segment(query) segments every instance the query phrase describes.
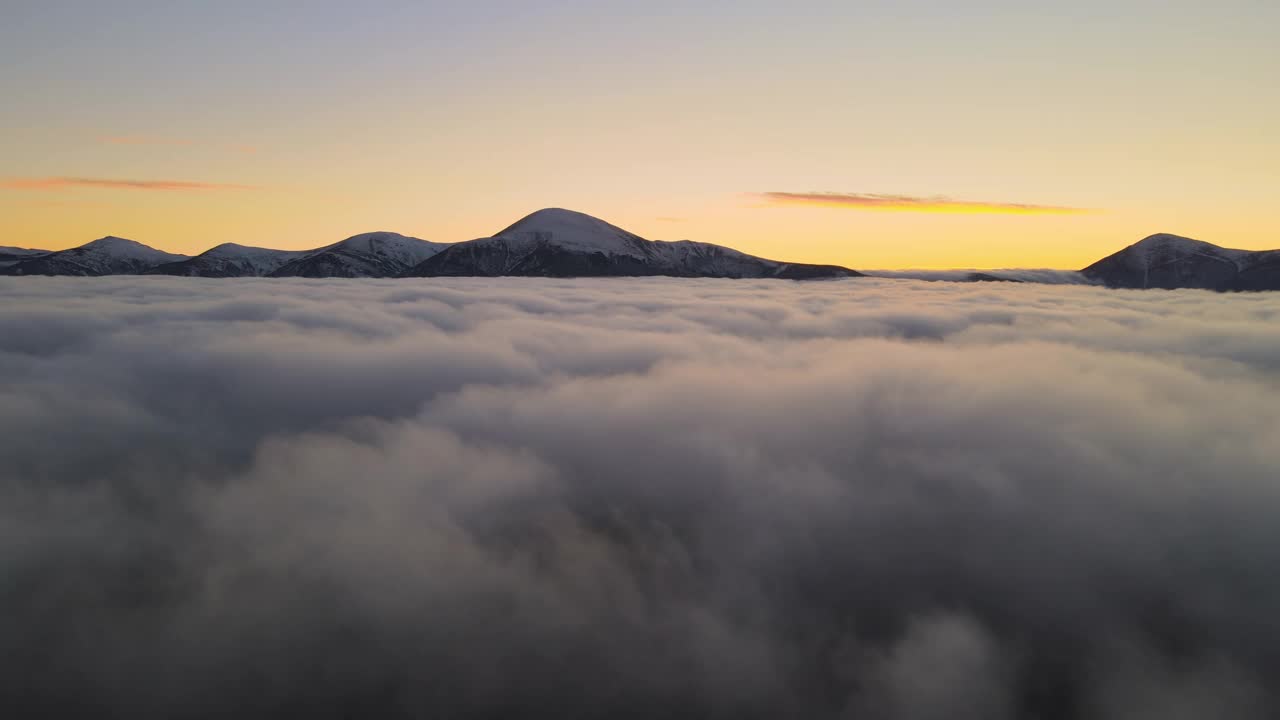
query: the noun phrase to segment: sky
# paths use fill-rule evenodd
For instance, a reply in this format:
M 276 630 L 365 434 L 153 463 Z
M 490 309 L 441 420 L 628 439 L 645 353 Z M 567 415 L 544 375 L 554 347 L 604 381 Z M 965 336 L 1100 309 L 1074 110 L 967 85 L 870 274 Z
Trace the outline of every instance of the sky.
M 772 258 L 872 268 L 1023 267 L 1078 268 L 1154 232 L 1173 232 L 1236 248 L 1280 247 L 1280 42 L 1280 4 L 1271 0 L 1046 2 L 909 0 L 892 2 L 612 1 L 335 2 L 6 0 L 0 17 L 0 245 L 62 249 L 111 233 L 174 252 L 196 253 L 222 242 L 302 250 L 362 232 L 386 229 L 444 243 L 491 235 L 536 208 L 563 207 L 588 212 L 649 238 L 706 240 Z

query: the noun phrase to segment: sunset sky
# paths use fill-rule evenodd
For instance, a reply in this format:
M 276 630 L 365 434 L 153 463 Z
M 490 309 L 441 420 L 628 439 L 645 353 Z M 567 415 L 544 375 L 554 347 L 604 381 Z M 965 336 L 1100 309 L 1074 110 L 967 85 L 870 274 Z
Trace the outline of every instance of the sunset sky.
M 701 239 L 784 260 L 841 263 L 855 268 L 1030 267 L 1077 268 L 1153 232 L 1172 232 L 1242 249 L 1280 248 L 1280 1 L 1262 0 L 897 1 L 489 1 L 5 0 L 0 24 L 0 245 L 62 249 L 111 233 L 174 252 L 196 253 L 223 241 L 290 249 L 314 247 L 365 231 L 391 230 L 443 243 L 489 235 L 541 206 L 566 207 L 595 215 L 652 239 Z

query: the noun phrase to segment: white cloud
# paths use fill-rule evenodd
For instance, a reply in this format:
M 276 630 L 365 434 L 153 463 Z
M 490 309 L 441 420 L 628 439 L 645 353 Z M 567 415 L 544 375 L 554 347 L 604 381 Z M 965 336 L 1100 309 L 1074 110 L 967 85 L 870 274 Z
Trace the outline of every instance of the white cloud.
M 0 627 L 4 706 L 74 715 L 110 708 L 127 715 L 603 716 L 734 717 L 1132 717 L 1143 708 L 1181 707 L 1185 717 L 1216 717 L 1221 709 L 1274 716 L 1280 522 L 1280 296 L 866 279 L 810 283 L 655 279 L 563 280 L 279 281 L 121 278 L 0 278 Z

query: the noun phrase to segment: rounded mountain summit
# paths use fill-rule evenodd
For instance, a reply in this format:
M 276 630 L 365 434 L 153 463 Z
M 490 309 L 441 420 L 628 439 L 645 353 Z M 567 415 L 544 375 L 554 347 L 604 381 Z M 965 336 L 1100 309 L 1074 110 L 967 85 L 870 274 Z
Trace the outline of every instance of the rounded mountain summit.
M 412 277 L 455 276 L 542 276 L 546 277 L 647 276 L 809 279 L 861 276 L 855 271 L 841 266 L 788 263 L 756 257 L 723 246 L 689 241 L 652 241 L 589 215 L 556 207 L 536 211 L 493 236 L 449 245 L 405 274 Z

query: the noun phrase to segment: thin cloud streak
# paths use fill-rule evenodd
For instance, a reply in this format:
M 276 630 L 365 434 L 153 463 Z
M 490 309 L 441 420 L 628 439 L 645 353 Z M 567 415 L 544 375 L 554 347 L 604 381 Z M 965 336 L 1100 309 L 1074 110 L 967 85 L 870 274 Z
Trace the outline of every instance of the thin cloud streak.
M 19 178 L 0 182 L 0 188 L 23 190 L 63 190 L 84 187 L 110 189 L 148 190 L 155 191 L 205 191 L 228 190 L 248 190 L 257 188 L 249 185 L 216 183 L 173 180 L 144 180 L 65 177 L 50 177 L 48 178 Z
M 866 193 L 837 193 L 819 192 L 799 193 L 772 191 L 755 195 L 771 205 L 803 205 L 844 208 L 860 210 L 965 214 L 985 214 L 1056 215 L 1089 213 L 1095 210 L 1085 208 L 1017 203 L 958 200 L 942 196 L 927 197 Z

